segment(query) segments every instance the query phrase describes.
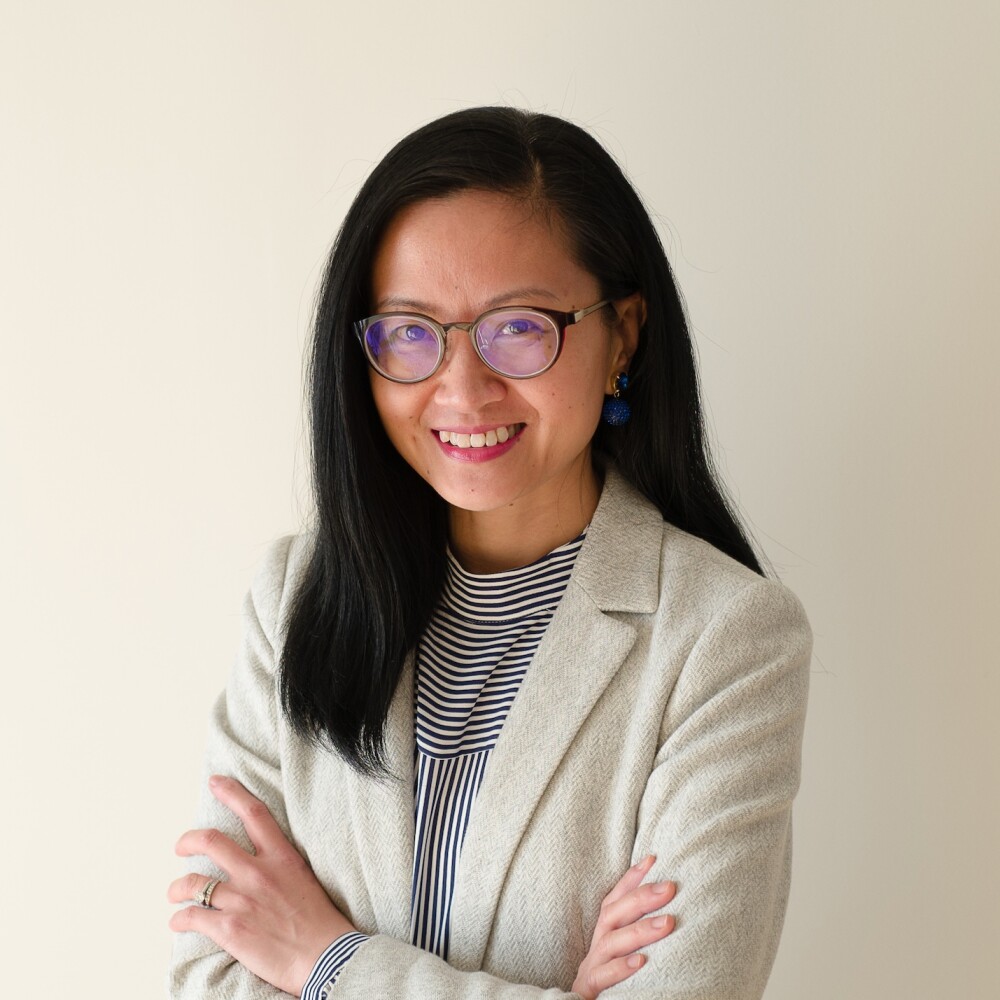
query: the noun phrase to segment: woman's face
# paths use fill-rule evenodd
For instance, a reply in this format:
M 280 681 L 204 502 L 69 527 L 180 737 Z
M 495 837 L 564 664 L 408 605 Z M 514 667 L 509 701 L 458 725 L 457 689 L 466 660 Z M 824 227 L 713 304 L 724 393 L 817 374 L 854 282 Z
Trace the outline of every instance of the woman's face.
M 612 375 L 626 368 L 635 343 L 634 323 L 626 319 L 609 328 L 599 310 L 565 331 L 562 353 L 552 368 L 535 378 L 516 380 L 496 375 L 477 357 L 466 331 L 449 330 L 445 359 L 434 375 L 420 383 L 397 384 L 371 371 L 372 394 L 386 432 L 400 454 L 450 506 L 468 511 L 491 511 L 514 504 L 538 515 L 548 505 L 554 514 L 565 499 L 579 504 L 580 492 L 595 488 L 590 449 L 605 393 L 610 392 Z M 492 192 L 468 191 L 413 204 L 400 212 L 389 226 L 374 260 L 372 313 L 409 310 L 423 313 L 443 323 L 470 322 L 489 309 L 504 305 L 529 305 L 569 312 L 590 306 L 602 298 L 596 279 L 576 264 L 543 215 L 533 213 L 525 202 Z M 465 434 L 476 445 L 485 437 L 485 447 L 463 447 Z

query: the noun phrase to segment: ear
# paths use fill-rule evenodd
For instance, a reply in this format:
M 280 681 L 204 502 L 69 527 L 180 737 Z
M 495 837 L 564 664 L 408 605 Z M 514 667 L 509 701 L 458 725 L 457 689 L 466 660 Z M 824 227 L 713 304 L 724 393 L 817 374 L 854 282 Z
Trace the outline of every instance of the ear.
M 613 393 L 613 382 L 615 375 L 621 372 L 628 372 L 631 360 L 637 349 L 640 333 L 646 323 L 646 302 L 639 291 L 627 297 L 612 302 L 617 314 L 612 340 L 612 356 L 606 391 L 609 395 Z

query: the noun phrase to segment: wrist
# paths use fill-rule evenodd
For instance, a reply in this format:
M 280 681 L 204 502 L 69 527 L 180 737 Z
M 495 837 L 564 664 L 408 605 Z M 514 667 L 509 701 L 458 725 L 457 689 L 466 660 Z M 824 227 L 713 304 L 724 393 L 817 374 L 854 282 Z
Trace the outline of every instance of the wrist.
M 361 945 L 368 941 L 368 936 L 352 930 L 331 942 L 317 960 L 300 993 L 302 1000 L 326 1000 L 341 971 Z
M 317 924 L 312 928 L 307 942 L 303 942 L 299 960 L 296 965 L 293 981 L 299 986 L 295 995 L 302 997 L 304 989 L 317 966 L 338 940 L 348 934 L 355 933 L 357 928 L 335 909 L 328 919 Z

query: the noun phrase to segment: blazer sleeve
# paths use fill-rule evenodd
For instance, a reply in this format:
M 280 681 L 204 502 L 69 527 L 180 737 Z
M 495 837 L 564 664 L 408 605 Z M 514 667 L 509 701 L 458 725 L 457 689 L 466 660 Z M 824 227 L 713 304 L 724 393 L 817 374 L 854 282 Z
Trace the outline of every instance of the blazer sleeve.
M 638 810 L 633 860 L 654 852 L 658 857 L 654 878 L 674 878 L 680 891 L 667 909 L 678 917 L 674 933 L 646 950 L 648 964 L 625 982 L 602 993 L 602 998 L 634 997 L 643 1000 L 756 1000 L 761 996 L 776 950 L 789 886 L 791 805 L 798 783 L 811 639 L 802 608 L 785 587 L 757 578 L 738 591 L 710 619 L 691 646 L 666 704 L 655 755 Z M 290 540 L 273 547 L 244 604 L 244 638 L 227 689 L 216 705 L 211 719 L 206 772 L 232 774 L 265 803 L 290 837 L 281 764 L 281 731 L 275 681 L 275 653 Z M 410 1000 L 536 1000 L 559 1000 L 576 996 L 559 989 L 509 982 L 484 972 L 462 972 L 431 954 L 383 934 L 375 934 L 355 952 L 330 992 L 330 1000 L 367 1000 L 374 995 Z M 177 934 L 169 980 L 171 995 L 179 1000 L 276 1000 L 287 995 L 265 983 L 200 934 Z M 199 809 L 198 826 L 219 828 L 249 848 L 242 826 L 205 791 Z M 209 876 L 221 874 L 196 857 L 190 867 Z
M 290 836 L 282 777 L 275 677 L 276 628 L 279 620 L 290 547 L 295 541 L 288 537 L 275 544 L 268 553 L 243 605 L 243 639 L 227 687 L 216 703 L 210 719 L 205 777 L 196 823 L 199 828 L 219 828 L 248 850 L 252 847 L 240 822 L 207 792 L 207 777 L 215 772 L 236 778 L 267 805 L 286 836 Z M 176 933 L 169 976 L 169 994 L 179 1000 L 206 1000 L 212 996 L 231 1000 L 276 1000 L 289 995 L 257 978 L 208 938 L 195 932 Z M 223 876 L 205 857 L 190 858 L 187 869 L 215 877 Z
M 607 992 L 607 997 L 660 997 L 680 1000 L 755 1000 L 762 996 L 776 954 L 790 886 L 792 801 L 798 789 L 812 642 L 811 631 L 800 603 L 786 588 L 772 581 L 757 580 L 738 593 L 714 616 L 691 651 L 668 703 L 661 744 L 640 808 L 634 856 L 657 853 L 656 876 L 676 880 L 679 893 L 669 908 L 678 917 L 675 932 L 648 950 L 650 961 L 634 978 Z
M 657 751 L 639 809 L 633 861 L 653 852 L 658 858 L 654 878 L 671 878 L 678 883 L 678 896 L 666 909 L 677 916 L 677 928 L 667 938 L 643 950 L 650 961 L 632 977 L 600 994 L 607 1000 L 757 1000 L 762 995 L 777 947 L 790 883 L 792 801 L 798 786 L 812 637 L 802 608 L 791 593 L 774 581 L 756 580 L 743 587 L 713 616 L 690 649 L 666 706 Z M 415 1000 L 432 996 L 441 1000 L 554 1000 L 576 996 L 559 990 L 512 984 L 481 972 L 460 972 L 434 956 L 381 934 L 367 940 L 347 963 L 330 995 L 331 1000 L 365 1000 L 373 995 Z

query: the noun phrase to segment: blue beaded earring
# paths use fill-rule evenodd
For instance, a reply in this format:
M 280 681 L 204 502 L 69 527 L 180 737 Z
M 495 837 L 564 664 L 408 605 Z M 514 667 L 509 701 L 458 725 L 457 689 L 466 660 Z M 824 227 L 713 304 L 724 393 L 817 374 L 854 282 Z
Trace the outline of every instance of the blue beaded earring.
M 631 415 L 631 408 L 629 403 L 621 397 L 623 393 L 628 387 L 630 381 L 626 372 L 620 372 L 613 378 L 613 395 L 605 397 L 602 409 L 602 420 L 610 426 L 621 426 L 629 422 Z

